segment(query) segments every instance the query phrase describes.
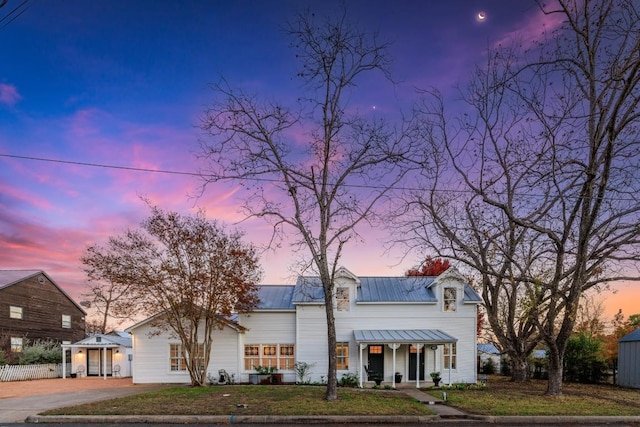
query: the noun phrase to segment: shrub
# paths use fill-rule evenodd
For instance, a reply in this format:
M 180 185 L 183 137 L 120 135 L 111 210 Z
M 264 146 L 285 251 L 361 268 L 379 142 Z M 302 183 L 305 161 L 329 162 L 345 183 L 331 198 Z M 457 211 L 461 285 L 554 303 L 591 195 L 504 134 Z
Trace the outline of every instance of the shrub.
M 494 361 L 490 358 L 486 360 L 482 366 L 482 373 L 490 375 L 495 374 L 496 369 Z
M 358 376 L 354 373 L 349 372 L 342 375 L 341 379 L 339 380 L 338 385 L 342 387 L 349 387 L 354 388 L 359 386 L 359 380 Z
M 48 340 L 36 340 L 24 346 L 18 358 L 18 364 L 23 365 L 41 364 L 58 363 L 62 363 L 62 356 L 60 344 L 54 341 Z
M 564 358 L 564 370 L 565 380 L 569 381 L 587 383 L 594 383 L 598 382 L 603 378 L 606 368 L 606 364 L 602 348 L 602 342 L 583 333 L 579 335 L 571 338 L 568 343 Z

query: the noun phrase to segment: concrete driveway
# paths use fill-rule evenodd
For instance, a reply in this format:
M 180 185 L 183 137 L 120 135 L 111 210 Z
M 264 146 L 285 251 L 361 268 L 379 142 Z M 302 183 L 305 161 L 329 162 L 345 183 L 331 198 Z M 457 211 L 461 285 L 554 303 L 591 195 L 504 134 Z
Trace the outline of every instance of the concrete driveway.
M 143 392 L 165 388 L 167 386 L 158 384 L 142 385 L 133 385 L 131 378 L 88 378 L 62 379 L 58 378 L 26 381 L 6 382 L 0 382 L 0 423 L 8 423 L 23 422 L 30 415 L 34 415 L 46 410 L 85 403 L 138 394 Z

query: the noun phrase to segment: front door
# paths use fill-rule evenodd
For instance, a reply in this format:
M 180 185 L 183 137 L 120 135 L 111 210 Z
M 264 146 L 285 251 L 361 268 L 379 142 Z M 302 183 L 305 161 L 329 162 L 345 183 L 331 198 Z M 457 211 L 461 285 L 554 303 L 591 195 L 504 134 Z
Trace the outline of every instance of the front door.
M 416 380 L 416 364 L 419 353 L 420 360 L 419 363 L 419 379 L 424 381 L 425 377 L 424 373 L 425 371 L 425 350 L 424 346 L 418 351 L 412 344 L 409 349 L 409 380 Z
M 368 345 L 368 370 L 369 376 L 384 376 L 384 345 Z M 368 378 L 368 380 L 373 380 L 373 378 Z
M 107 364 L 105 368 L 103 365 L 103 358 L 104 356 L 102 352 L 106 350 L 96 349 L 87 349 L 87 358 L 88 362 L 87 373 L 88 376 L 103 376 L 106 368 L 107 375 L 111 375 L 112 371 L 112 349 L 106 349 L 107 353 Z

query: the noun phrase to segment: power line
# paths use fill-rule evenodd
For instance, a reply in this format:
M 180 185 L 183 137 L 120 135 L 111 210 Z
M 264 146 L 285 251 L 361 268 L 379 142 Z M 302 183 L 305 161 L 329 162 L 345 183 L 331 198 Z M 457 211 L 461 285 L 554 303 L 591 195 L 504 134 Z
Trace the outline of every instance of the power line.
M 76 165 L 83 166 L 97 167 L 111 169 L 126 170 L 140 172 L 146 172 L 168 174 L 194 176 L 203 176 L 200 174 L 195 172 L 179 171 L 156 169 L 140 168 L 124 166 L 103 164 L 55 159 L 37 157 L 27 156 L 23 156 L 0 153 L 0 156 L 4 157 L 28 160 L 42 161 L 46 162 Z
M 31 4 L 27 5 L 30 0 L 25 0 L 17 6 L 12 10 L 0 19 L 0 24 L 7 19 L 17 11 L 20 10 L 16 15 L 3 25 L 0 29 L 1 30 L 8 26 L 10 24 L 27 10 L 31 7 Z M 3 6 L 6 2 L 2 4 Z

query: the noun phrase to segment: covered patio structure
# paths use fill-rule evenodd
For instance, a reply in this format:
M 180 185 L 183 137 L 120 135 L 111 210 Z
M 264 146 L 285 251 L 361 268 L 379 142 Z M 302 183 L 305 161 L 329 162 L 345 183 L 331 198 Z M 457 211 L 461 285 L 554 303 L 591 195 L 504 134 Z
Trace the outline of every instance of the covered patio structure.
M 96 334 L 73 344 L 62 344 L 62 350 L 63 360 L 66 360 L 67 351 L 70 351 L 71 357 L 71 372 L 72 376 L 102 376 L 105 380 L 109 376 L 119 377 L 131 376 L 131 365 L 132 353 L 131 338 L 115 334 L 111 335 L 105 334 Z M 67 378 L 66 364 L 63 364 L 62 378 Z
M 386 345 L 392 350 L 392 370 L 395 375 L 391 375 L 392 379 L 392 387 L 396 388 L 396 380 L 395 376 L 396 368 L 396 360 L 397 356 L 396 351 L 403 345 L 411 346 L 418 354 L 416 358 L 416 388 L 420 388 L 420 376 L 426 369 L 426 365 L 421 369 L 421 361 L 420 352 L 424 352 L 428 348 L 434 351 L 434 365 L 435 363 L 435 353 L 439 346 L 447 346 L 447 354 L 453 355 L 452 346 L 457 342 L 456 338 L 438 329 L 404 329 L 402 330 L 354 330 L 354 337 L 359 349 L 359 373 L 359 385 L 362 389 L 364 383 L 363 374 L 363 368 L 371 363 L 370 358 L 365 365 L 363 354 L 364 350 L 373 345 L 379 346 Z M 448 357 L 448 383 L 451 384 L 452 357 Z

